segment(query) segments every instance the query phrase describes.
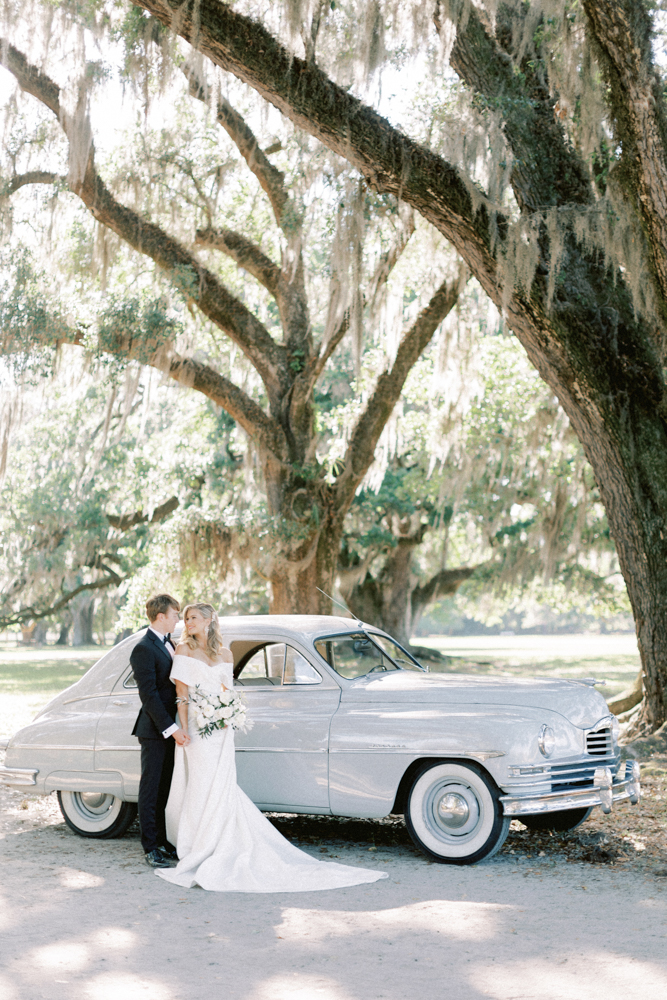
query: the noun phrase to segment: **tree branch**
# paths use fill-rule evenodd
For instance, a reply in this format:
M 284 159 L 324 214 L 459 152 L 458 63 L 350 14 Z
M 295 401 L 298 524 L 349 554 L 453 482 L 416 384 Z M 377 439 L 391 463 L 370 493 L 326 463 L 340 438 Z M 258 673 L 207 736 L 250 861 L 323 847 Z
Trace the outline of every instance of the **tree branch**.
M 432 338 L 438 327 L 455 305 L 468 277 L 467 269 L 463 269 L 456 281 L 444 281 L 412 325 L 404 334 L 392 367 L 380 375 L 364 412 L 358 420 L 349 442 L 345 457 L 345 466 L 336 483 L 337 500 L 341 508 L 353 494 L 372 463 L 379 438 L 399 398 L 409 372 Z
M 202 312 L 234 340 L 246 355 L 263 379 L 273 405 L 277 404 L 285 374 L 286 353 L 284 347 L 273 340 L 263 324 L 180 244 L 161 229 L 115 199 L 99 176 L 94 163 L 94 151 L 92 146 L 83 178 L 69 182 L 70 190 L 80 197 L 98 221 L 112 230 L 137 251 L 148 256 L 163 270 L 168 273 L 175 285 L 200 308 Z M 5 64 L 15 76 L 21 88 L 34 96 L 53 111 L 70 139 L 71 124 L 62 112 L 59 101 L 59 88 L 42 73 L 30 65 L 22 54 L 6 41 L 0 39 L 0 49 L 6 56 Z
M 205 395 L 222 408 L 240 425 L 262 451 L 266 452 L 280 462 L 285 460 L 287 449 L 284 433 L 278 421 L 272 420 L 257 403 L 240 388 L 209 366 L 192 358 L 185 357 L 160 344 L 147 345 L 145 338 L 134 339 L 128 332 L 118 331 L 108 336 L 98 347 L 101 351 L 126 360 L 135 360 L 167 374 L 176 381 Z M 83 340 L 83 331 L 66 327 L 61 323 L 53 324 L 57 332 L 57 344 L 65 343 L 80 346 Z M 46 347 L 44 330 L 49 331 L 51 324 L 40 324 L 33 342 Z
M 117 515 L 106 514 L 107 520 L 112 527 L 124 532 L 137 525 L 143 523 L 157 523 L 163 520 L 179 507 L 179 500 L 175 495 L 162 504 L 155 508 L 150 517 L 141 510 L 137 511 L 133 514 Z
M 39 610 L 33 606 L 28 607 L 7 616 L 0 616 L 0 631 L 14 625 L 20 625 L 31 620 L 39 620 L 49 616 L 55 614 L 65 606 L 76 596 L 84 591 L 102 589 L 112 585 L 118 585 L 123 582 L 123 578 L 112 572 L 107 576 L 90 583 L 80 585 L 66 594 L 48 608 Z
M 423 585 L 416 587 L 412 593 L 412 604 L 415 609 L 425 606 L 438 598 L 455 593 L 463 582 L 471 577 L 478 567 L 474 566 L 442 570 L 434 576 Z
M 402 222 L 392 246 L 381 256 L 366 294 L 366 304 L 373 315 L 381 290 L 386 284 L 391 273 L 408 243 L 415 230 L 414 212 L 409 207 L 404 222 Z
M 281 269 L 269 259 L 257 245 L 238 232 L 226 229 L 218 230 L 208 228 L 197 230 L 195 240 L 196 245 L 214 248 L 220 250 L 234 260 L 238 265 L 246 270 L 251 274 L 274 296 L 279 295 L 281 280 Z
M 607 95 L 615 122 L 616 136 L 622 147 L 622 164 L 630 182 L 623 185 L 642 220 L 648 239 L 661 297 L 667 297 L 667 117 L 662 83 L 653 62 L 651 17 L 646 6 L 633 0 L 584 0 L 583 5 L 608 85 Z
M 58 174 L 46 171 L 34 170 L 18 175 L 14 175 L 7 183 L 0 196 L 10 196 L 24 186 L 34 184 L 53 184 L 57 182 L 65 182 L 67 178 Z
M 526 58 L 518 74 L 511 58 L 501 46 L 501 40 L 510 48 L 514 35 L 512 18 L 517 16 L 509 6 L 499 10 L 496 32 L 498 37 L 494 37 L 473 5 L 466 6 L 465 22 L 460 16 L 450 62 L 452 67 L 465 83 L 501 111 L 503 132 L 514 154 L 511 177 L 512 188 L 522 210 L 533 211 L 556 205 L 573 204 L 591 204 L 594 199 L 589 171 L 566 138 L 562 123 L 554 113 L 557 97 L 550 95 L 548 88 L 530 60 Z
M 318 356 L 313 361 L 308 376 L 313 386 L 322 372 L 326 364 L 349 329 L 350 323 L 350 310 L 347 308 L 337 328 L 326 343 Z
M 259 447 L 269 452 L 280 461 L 286 460 L 286 443 L 284 434 L 279 424 L 266 415 L 262 408 L 236 385 L 208 366 L 191 358 L 184 358 L 172 353 L 170 358 L 168 374 L 177 381 L 202 393 L 224 409 L 243 428 Z
M 467 182 L 456 168 L 398 131 L 383 118 L 326 76 L 314 63 L 309 64 L 286 50 L 261 24 L 214 0 L 184 0 L 175 13 L 168 0 L 131 0 L 134 5 L 146 10 L 187 40 L 214 63 L 250 85 L 295 124 L 354 165 L 376 190 L 392 193 L 413 206 L 452 242 L 494 302 L 501 302 L 501 292 L 497 284 L 496 265 L 491 252 L 486 208 L 475 211 Z
M 219 97 L 216 106 L 216 119 L 225 130 L 236 145 L 251 171 L 257 178 L 268 197 L 279 225 L 284 221 L 283 216 L 289 197 L 284 185 L 284 174 L 273 166 L 261 148 L 254 134 L 241 115 L 224 99 L 224 98 Z M 192 65 L 185 65 L 184 71 L 188 80 L 189 90 L 192 96 L 208 105 L 209 99 L 207 89 L 198 78 Z
M 374 274 L 370 282 L 368 291 L 363 304 L 368 306 L 372 314 L 377 303 L 377 299 L 383 286 L 407 245 L 415 229 L 413 210 L 409 206 L 405 221 L 401 227 L 393 244 L 380 258 Z M 312 389 L 326 364 L 349 329 L 351 317 L 349 307 L 344 313 L 337 327 L 326 343 L 320 347 L 320 354 L 314 358 L 303 374 Z

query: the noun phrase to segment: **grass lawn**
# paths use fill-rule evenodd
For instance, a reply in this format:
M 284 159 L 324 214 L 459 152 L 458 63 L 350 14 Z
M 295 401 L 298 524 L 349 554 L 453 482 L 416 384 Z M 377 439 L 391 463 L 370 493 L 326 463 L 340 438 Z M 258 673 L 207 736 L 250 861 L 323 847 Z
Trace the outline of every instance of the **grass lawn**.
M 451 658 L 447 664 L 438 665 L 436 661 L 430 665 L 432 670 L 442 672 L 493 674 L 497 676 L 542 677 L 546 676 L 570 679 L 593 677 L 606 683 L 598 688 L 608 700 L 632 684 L 639 670 L 640 660 L 634 634 L 608 635 L 582 635 L 478 636 L 457 637 L 435 636 L 413 640 L 415 644 L 436 649 Z
M 0 650 L 0 696 L 2 700 L 2 714 L 0 718 L 0 737 L 7 737 L 29 723 L 38 711 L 55 695 L 79 679 L 85 671 L 107 651 L 106 647 L 87 647 L 73 648 L 52 646 L 44 648 L 28 649 L 14 648 Z

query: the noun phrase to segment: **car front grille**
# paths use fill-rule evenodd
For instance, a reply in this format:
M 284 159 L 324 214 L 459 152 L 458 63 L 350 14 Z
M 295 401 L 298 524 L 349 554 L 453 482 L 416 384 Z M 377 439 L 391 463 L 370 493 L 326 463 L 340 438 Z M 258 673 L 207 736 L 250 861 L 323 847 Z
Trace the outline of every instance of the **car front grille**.
M 607 727 L 592 731 L 586 732 L 586 750 L 589 755 L 599 757 L 607 756 L 613 753 L 613 744 L 611 728 Z
M 559 765 L 552 765 L 550 777 L 553 792 L 593 785 L 594 773 L 597 767 L 606 766 L 615 771 L 619 760 L 610 753 L 607 758 L 603 760 L 597 759 L 589 764 L 585 762 L 581 762 Z

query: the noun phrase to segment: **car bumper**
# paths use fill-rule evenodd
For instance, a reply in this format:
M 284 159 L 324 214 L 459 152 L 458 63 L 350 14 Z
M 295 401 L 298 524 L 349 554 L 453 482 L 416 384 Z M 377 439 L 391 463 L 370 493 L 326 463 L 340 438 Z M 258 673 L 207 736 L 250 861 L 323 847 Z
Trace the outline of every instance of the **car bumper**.
M 0 765 L 0 784 L 15 787 L 32 786 L 36 785 L 36 777 L 38 773 L 38 769 L 31 769 L 11 768 Z
M 612 805 L 628 799 L 633 805 L 639 801 L 641 794 L 639 775 L 641 766 L 635 761 L 626 761 L 624 771 L 615 776 L 609 767 L 600 767 L 595 770 L 593 784 L 580 788 L 534 795 L 506 795 L 500 797 L 505 815 L 515 817 L 599 806 L 606 813 L 611 812 Z

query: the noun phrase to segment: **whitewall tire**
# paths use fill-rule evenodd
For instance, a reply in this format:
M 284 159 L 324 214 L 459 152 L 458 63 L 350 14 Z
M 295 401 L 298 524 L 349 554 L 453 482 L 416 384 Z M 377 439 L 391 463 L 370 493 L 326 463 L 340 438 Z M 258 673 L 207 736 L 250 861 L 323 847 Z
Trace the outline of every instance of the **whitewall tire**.
M 101 792 L 85 792 L 57 791 L 58 801 L 63 816 L 68 827 L 81 836 L 89 838 L 109 839 L 122 836 L 133 822 L 137 814 L 137 804 L 125 802 L 115 796 Z
M 462 865 L 474 863 L 490 857 L 500 849 L 509 832 L 510 818 L 504 816 L 499 790 L 482 769 L 472 765 L 450 762 L 425 764 L 415 775 L 408 797 L 405 813 L 406 826 L 415 844 L 429 857 L 437 862 Z

